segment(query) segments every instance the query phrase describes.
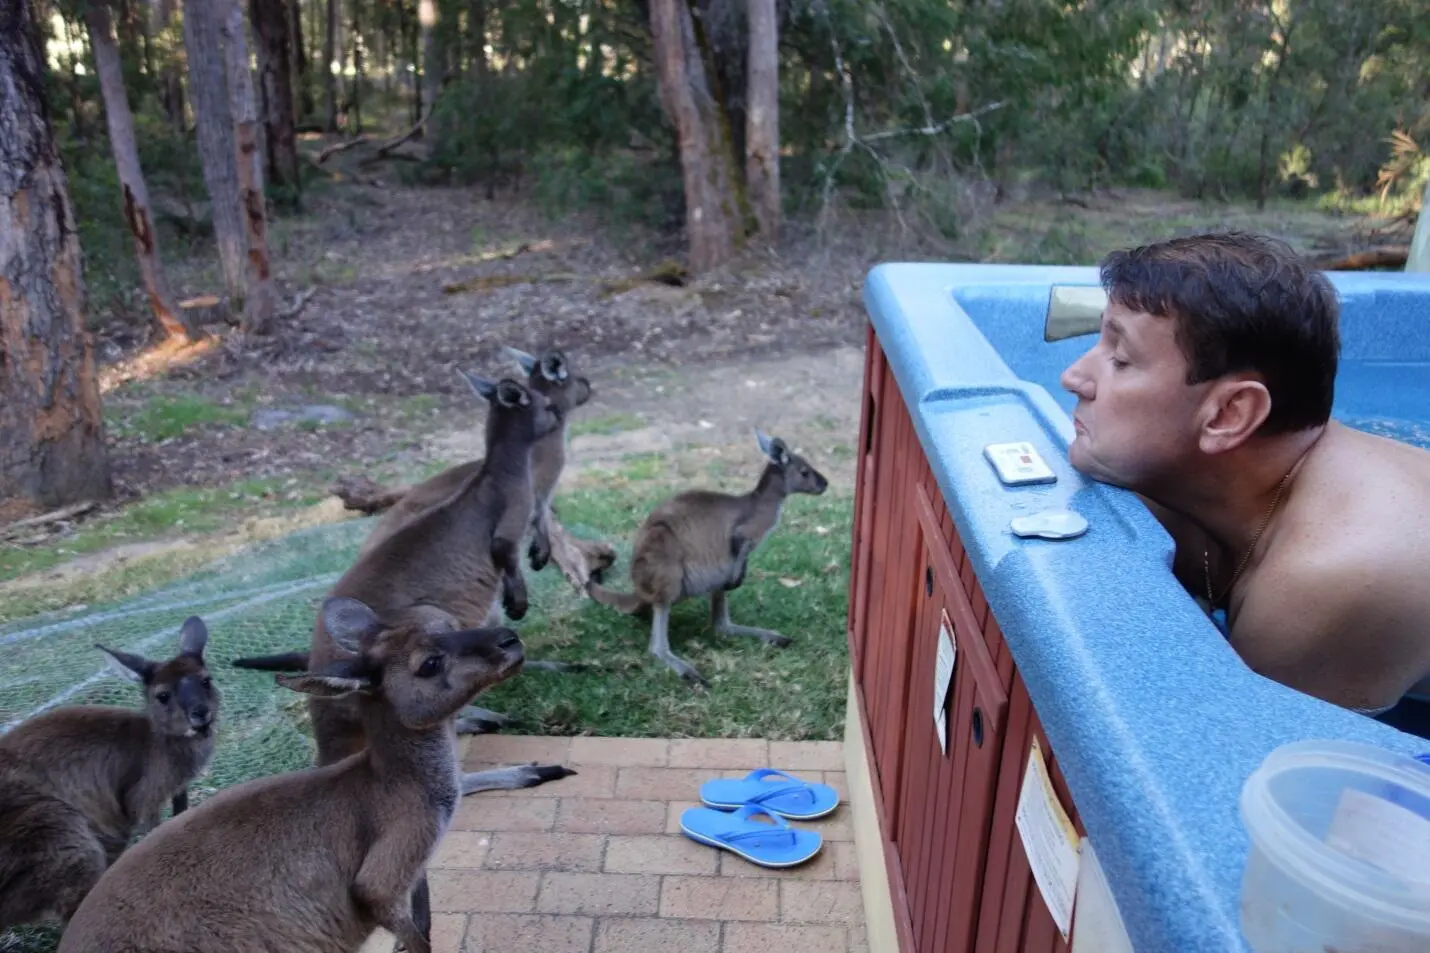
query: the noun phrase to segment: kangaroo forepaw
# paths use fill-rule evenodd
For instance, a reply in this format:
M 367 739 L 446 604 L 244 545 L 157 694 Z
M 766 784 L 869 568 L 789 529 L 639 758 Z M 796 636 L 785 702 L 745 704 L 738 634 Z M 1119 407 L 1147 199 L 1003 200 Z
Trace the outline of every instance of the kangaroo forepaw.
M 455 725 L 458 734 L 480 734 L 497 732 L 516 723 L 514 719 L 499 713 L 473 706 L 469 706 L 458 715 Z
M 790 646 L 793 640 L 789 637 L 781 634 L 776 633 L 765 638 L 765 643 L 775 647 L 782 648 Z
M 503 585 L 502 605 L 507 617 L 513 620 L 521 620 L 529 609 L 526 587 L 519 577 L 514 581 L 508 576 Z
M 539 534 L 533 538 L 528 550 L 529 565 L 533 572 L 540 572 L 549 561 L 551 556 L 551 549 L 549 539 Z

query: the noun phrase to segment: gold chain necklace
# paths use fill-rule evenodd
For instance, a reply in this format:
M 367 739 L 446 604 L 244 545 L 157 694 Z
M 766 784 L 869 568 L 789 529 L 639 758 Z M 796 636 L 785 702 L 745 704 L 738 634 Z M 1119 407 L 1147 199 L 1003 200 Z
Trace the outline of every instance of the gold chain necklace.
M 1282 478 L 1254 536 L 1241 558 L 1226 588 L 1222 594 L 1222 598 L 1227 598 L 1245 568 L 1256 545 L 1268 527 L 1286 487 L 1309 455 L 1309 447 Z M 1208 612 L 1214 612 L 1218 602 L 1213 590 L 1209 566 L 1209 549 L 1204 547 L 1203 559 L 1205 587 L 1209 602 Z

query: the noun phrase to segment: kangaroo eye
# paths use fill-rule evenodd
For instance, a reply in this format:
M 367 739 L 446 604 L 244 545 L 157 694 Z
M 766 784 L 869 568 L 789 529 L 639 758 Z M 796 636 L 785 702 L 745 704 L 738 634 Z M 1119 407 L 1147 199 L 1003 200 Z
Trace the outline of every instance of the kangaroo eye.
M 208 689 L 212 687 L 212 682 L 210 677 L 207 676 L 202 679 L 202 688 Z
M 155 698 L 160 704 L 167 705 L 171 698 L 171 693 L 168 691 L 161 691 L 156 693 Z
M 441 655 L 431 655 L 424 660 L 417 672 L 418 677 L 428 678 L 436 676 L 441 672 L 443 659 Z

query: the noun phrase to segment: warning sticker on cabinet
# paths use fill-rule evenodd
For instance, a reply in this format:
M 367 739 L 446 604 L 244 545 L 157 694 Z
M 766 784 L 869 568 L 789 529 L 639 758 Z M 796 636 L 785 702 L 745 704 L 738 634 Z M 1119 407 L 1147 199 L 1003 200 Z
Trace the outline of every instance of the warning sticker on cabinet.
M 1047 906 L 1064 940 L 1069 937 L 1079 866 L 1080 840 L 1070 819 L 1056 796 L 1038 741 L 1034 737 L 1015 815 L 1016 825 L 1036 883 Z

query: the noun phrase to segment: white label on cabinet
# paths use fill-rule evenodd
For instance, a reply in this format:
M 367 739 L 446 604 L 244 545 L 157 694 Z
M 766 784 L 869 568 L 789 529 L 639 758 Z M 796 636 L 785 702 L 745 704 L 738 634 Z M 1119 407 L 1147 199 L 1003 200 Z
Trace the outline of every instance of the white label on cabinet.
M 942 610 L 937 645 L 934 676 L 934 721 L 936 733 L 942 753 L 947 755 L 947 697 L 952 681 L 956 656 L 956 648 L 952 633 L 952 627 L 946 610 Z
M 1034 737 L 1015 816 L 1016 824 L 1034 877 L 1043 898 L 1064 940 L 1068 939 L 1079 868 L 1079 840 L 1075 828 L 1057 798 L 1038 741 Z

